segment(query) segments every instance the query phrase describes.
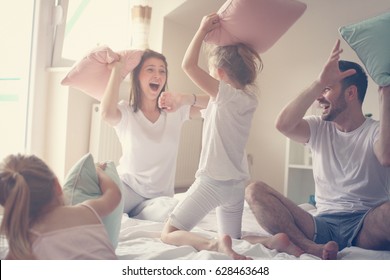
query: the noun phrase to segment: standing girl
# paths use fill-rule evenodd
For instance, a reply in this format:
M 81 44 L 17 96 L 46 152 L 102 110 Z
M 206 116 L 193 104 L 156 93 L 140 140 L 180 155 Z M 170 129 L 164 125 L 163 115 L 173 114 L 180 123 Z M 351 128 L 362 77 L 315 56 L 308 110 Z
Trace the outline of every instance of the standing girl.
M 57 178 L 48 166 L 40 159 L 35 156 L 19 155 L 9 155 L 0 165 L 0 204 L 5 208 L 0 232 L 6 236 L 9 249 L 6 259 L 55 259 L 59 260 L 76 259 L 117 259 L 115 253 L 101 218 L 112 212 L 117 206 L 121 199 L 121 193 L 119 188 L 103 170 L 106 165 L 98 165 L 97 170 L 102 196 L 96 199 L 87 200 L 77 205 L 71 206 L 65 206 L 62 194 L 62 189 Z
M 201 157 L 195 181 L 189 190 L 187 196 L 173 211 L 163 230 L 161 237 L 163 242 L 175 245 L 190 245 L 199 250 L 212 250 L 222 252 L 235 259 L 247 259 L 247 257 L 239 254 L 232 249 L 232 238 L 241 238 L 241 226 L 244 201 L 244 191 L 249 175 L 245 148 L 249 135 L 252 119 L 258 103 L 257 98 L 252 86 L 256 80 L 258 71 L 262 68 L 262 62 L 257 52 L 244 44 L 239 44 L 213 48 L 209 56 L 209 74 L 198 66 L 199 53 L 205 36 L 210 31 L 219 26 L 219 18 L 217 14 L 212 14 L 203 18 L 200 27 L 189 46 L 183 60 L 182 68 L 197 86 L 210 96 L 207 108 L 202 113 L 204 120 Z M 216 207 L 219 239 L 207 239 L 189 231 L 197 225 L 206 214 Z M 261 243 L 269 248 L 294 253 L 299 249 L 290 244 L 284 233 L 270 237 L 247 238 L 251 242 Z

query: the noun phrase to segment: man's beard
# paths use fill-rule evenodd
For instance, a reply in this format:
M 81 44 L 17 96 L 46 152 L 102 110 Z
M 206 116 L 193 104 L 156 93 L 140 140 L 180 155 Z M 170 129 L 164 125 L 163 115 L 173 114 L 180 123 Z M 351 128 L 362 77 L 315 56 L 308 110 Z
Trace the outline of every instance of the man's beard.
M 347 105 L 347 104 L 344 98 L 344 95 L 340 95 L 340 96 L 333 105 L 330 105 L 328 112 L 321 115 L 322 120 L 327 121 L 334 121 L 339 115 L 341 113 L 346 109 Z

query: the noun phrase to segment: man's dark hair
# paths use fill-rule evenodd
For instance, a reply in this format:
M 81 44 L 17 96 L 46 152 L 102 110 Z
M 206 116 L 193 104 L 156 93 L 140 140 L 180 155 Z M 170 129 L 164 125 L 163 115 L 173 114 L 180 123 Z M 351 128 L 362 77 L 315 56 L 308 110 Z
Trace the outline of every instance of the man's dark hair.
M 343 79 L 341 82 L 342 90 L 343 91 L 347 88 L 352 85 L 356 86 L 358 94 L 358 98 L 361 103 L 363 103 L 366 94 L 368 83 L 367 75 L 362 67 L 358 64 L 357 63 L 348 61 L 340 60 L 339 63 L 339 69 L 343 72 L 350 69 L 355 69 L 356 73 Z

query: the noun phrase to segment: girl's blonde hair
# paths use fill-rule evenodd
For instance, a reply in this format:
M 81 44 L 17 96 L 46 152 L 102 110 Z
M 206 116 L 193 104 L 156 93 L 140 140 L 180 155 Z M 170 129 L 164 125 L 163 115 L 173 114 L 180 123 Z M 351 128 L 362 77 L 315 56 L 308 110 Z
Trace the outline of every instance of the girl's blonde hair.
M 247 45 L 242 43 L 232 45 L 224 46 L 216 46 L 209 49 L 209 57 L 213 66 L 217 68 L 222 68 L 227 74 L 229 78 L 237 82 L 241 85 L 246 87 L 254 84 L 256 80 L 258 73 L 262 70 L 263 66 L 262 60 L 257 52 L 253 49 Z
M 41 217 L 43 208 L 51 202 L 55 193 L 55 183 L 56 177 L 49 167 L 40 159 L 33 155 L 19 155 L 10 155 L 4 159 L 0 166 L 0 203 L 4 208 L 4 213 L 1 225 L 0 232 L 6 236 L 9 247 L 9 253 L 12 258 L 19 259 L 34 259 L 31 246 L 30 237 L 30 227 Z
M 168 66 L 166 58 L 163 54 L 157 52 L 146 48 L 140 62 L 134 70 L 132 71 L 130 76 L 131 80 L 130 98 L 129 103 L 132 107 L 134 112 L 137 112 L 141 106 L 142 100 L 142 91 L 139 78 L 140 72 L 146 60 L 150 58 L 156 58 L 162 60 L 165 65 L 166 71 L 166 81 L 160 93 L 166 90 L 168 79 Z M 157 101 L 156 105 L 157 107 Z

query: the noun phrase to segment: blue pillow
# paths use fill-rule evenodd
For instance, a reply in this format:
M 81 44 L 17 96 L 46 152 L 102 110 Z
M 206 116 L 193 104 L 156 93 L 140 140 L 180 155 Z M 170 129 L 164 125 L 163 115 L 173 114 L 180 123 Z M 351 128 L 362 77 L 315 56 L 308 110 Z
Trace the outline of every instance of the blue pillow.
M 356 53 L 364 65 L 371 78 L 380 86 L 385 86 L 390 85 L 390 12 L 385 13 L 362 21 L 354 24 L 344 26 L 339 28 L 339 32 L 343 38 Z
M 63 185 L 63 192 L 65 197 L 65 201 L 71 205 L 78 204 L 86 200 L 101 197 L 101 191 L 99 186 L 99 182 L 93 157 L 90 153 L 84 156 L 72 167 L 67 176 Z M 106 229 L 110 239 L 115 249 L 117 247 L 123 211 L 124 202 L 122 197 L 121 201 L 115 209 L 108 215 L 102 218 L 103 223 Z M 112 162 L 108 162 L 105 171 L 114 182 L 121 188 L 121 182 L 114 163 Z

